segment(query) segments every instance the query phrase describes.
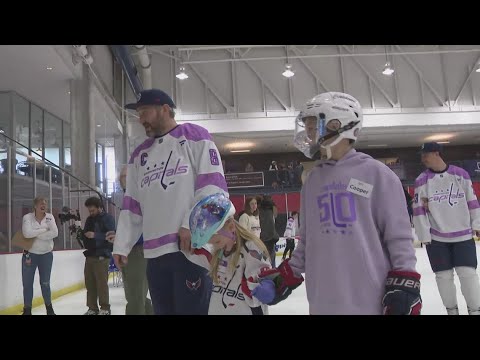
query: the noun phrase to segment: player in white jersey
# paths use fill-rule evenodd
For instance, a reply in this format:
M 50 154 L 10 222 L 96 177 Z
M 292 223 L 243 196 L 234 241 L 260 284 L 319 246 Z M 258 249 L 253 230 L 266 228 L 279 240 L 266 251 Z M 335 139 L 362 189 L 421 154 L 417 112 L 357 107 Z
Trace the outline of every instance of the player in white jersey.
M 477 265 L 476 246 L 473 239 L 472 228 L 478 235 L 480 228 L 480 207 L 474 192 L 471 180 L 468 174 L 464 169 L 445 163 L 441 156 L 442 147 L 437 143 L 427 143 L 422 146 L 421 157 L 422 163 L 428 168 L 416 179 L 414 200 L 413 219 L 416 233 L 421 242 L 427 244 L 426 248 L 432 269 L 435 274 L 439 292 L 448 315 L 459 315 L 454 280 L 454 267 L 460 281 L 462 293 L 466 301 L 469 314 L 474 315 L 480 315 L 480 286 L 476 269 Z
M 299 214 L 295 211 L 294 210 L 289 218 L 288 217 L 285 233 L 284 231 L 284 236 L 286 239 L 286 246 L 282 257 L 282 261 L 286 259 L 287 253 L 289 253 L 289 257 L 290 259 L 295 248 L 296 225 L 296 220 Z
M 144 241 L 144 256 L 148 259 L 147 268 L 148 283 L 155 314 L 207 314 L 212 284 L 205 269 L 188 261 L 179 248 L 189 252 L 191 236 L 188 222 L 191 209 L 201 199 L 210 194 L 222 192 L 228 195 L 220 155 L 207 130 L 199 126 L 191 124 L 177 124 L 174 118 L 175 103 L 165 92 L 155 89 L 142 91 L 138 103 L 127 105 L 127 108 L 136 110 L 149 138 L 132 153 L 128 166 L 126 188 L 122 209 L 119 219 L 113 253 L 116 265 L 120 267 L 126 263 L 128 255 L 142 233 Z
M 266 315 L 266 307 L 262 304 L 272 302 L 275 297 L 275 285 L 273 280 L 267 279 L 259 281 L 258 276 L 262 270 L 266 270 L 271 268 L 268 252 L 262 241 L 250 231 L 246 229 L 234 220 L 235 208 L 229 199 L 222 194 L 215 194 L 207 197 L 199 202 L 192 211 L 190 218 L 190 228 L 192 232 L 192 246 L 196 248 L 192 254 L 185 252 L 186 256 L 192 261 L 209 270 L 214 283 L 208 314 L 213 315 Z

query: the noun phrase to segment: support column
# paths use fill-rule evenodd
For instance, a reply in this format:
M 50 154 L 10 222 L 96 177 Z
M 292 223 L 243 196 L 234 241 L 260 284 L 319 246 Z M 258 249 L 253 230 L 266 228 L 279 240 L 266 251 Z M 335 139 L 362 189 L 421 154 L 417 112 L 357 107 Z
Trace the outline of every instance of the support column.
M 82 63 L 78 65 L 78 75 L 75 80 L 71 80 L 71 116 L 72 138 L 72 148 L 71 153 L 73 174 L 93 187 L 96 185 L 95 178 L 95 122 L 93 88 L 94 85 L 87 65 Z

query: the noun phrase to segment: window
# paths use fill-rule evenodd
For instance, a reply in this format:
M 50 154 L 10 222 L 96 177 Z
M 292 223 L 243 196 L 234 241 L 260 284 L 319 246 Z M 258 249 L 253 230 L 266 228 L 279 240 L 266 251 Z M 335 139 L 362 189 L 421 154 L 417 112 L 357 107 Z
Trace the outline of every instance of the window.
M 44 157 L 48 160 L 57 165 L 60 165 L 60 157 L 62 145 L 62 121 L 56 117 L 45 111 L 44 120 L 44 140 L 45 150 Z
M 30 148 L 40 155 L 33 153 L 31 155 L 38 160 L 42 160 L 44 151 L 43 140 L 43 110 L 37 106 L 31 103 L 31 113 L 30 111 L 31 125 L 30 134 L 31 138 L 30 143 Z

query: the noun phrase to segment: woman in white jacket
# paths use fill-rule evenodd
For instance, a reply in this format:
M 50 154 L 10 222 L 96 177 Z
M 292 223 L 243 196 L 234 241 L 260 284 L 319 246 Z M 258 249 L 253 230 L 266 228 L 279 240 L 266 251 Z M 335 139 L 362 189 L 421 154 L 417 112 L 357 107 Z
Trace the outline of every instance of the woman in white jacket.
M 53 250 L 54 244 L 53 239 L 58 236 L 58 230 L 53 214 L 46 213 L 47 205 L 47 200 L 43 197 L 38 197 L 34 199 L 34 212 L 24 215 L 22 225 L 22 233 L 25 238 L 35 238 L 32 246 L 30 250 L 24 252 L 22 258 L 22 274 L 24 305 L 23 315 L 31 315 L 32 302 L 33 298 L 33 285 L 36 270 L 38 266 L 42 294 L 48 315 L 55 315 L 51 301 L 50 278 L 53 260 Z

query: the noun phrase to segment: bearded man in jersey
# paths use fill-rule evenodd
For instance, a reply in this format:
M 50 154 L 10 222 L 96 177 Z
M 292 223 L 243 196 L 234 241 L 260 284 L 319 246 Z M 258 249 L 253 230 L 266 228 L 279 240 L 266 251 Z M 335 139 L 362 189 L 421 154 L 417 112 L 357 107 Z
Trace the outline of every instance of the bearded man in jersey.
M 185 123 L 178 125 L 175 120 L 175 104 L 168 94 L 158 89 L 142 91 L 138 101 L 125 107 L 137 111 L 140 124 L 144 126 L 148 139 L 134 150 L 128 164 L 126 190 L 121 213 L 119 218 L 113 254 L 116 265 L 120 267 L 125 264 L 129 253 L 143 232 L 144 242 L 144 255 L 147 260 L 147 276 L 151 298 L 155 314 L 207 314 L 212 287 L 212 282 L 205 269 L 187 260 L 185 256 L 180 250 L 191 251 L 191 234 L 189 228 L 189 217 L 191 210 L 197 202 L 209 195 L 220 192 L 228 195 L 220 155 L 216 146 L 207 130 L 197 125 Z

